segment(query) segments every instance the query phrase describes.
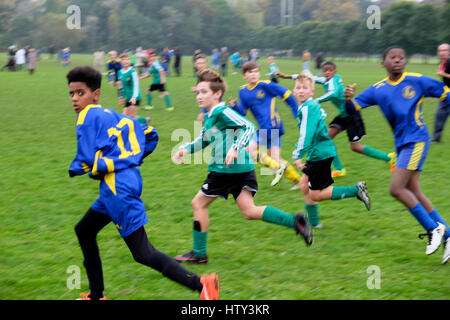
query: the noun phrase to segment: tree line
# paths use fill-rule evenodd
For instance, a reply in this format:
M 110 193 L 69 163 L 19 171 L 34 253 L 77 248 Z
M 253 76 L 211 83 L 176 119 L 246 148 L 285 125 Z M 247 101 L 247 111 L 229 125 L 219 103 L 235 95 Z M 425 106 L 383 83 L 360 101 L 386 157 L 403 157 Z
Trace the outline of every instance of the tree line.
M 197 47 L 208 53 L 213 48 L 226 46 L 231 50 L 245 50 L 253 48 L 293 49 L 296 55 L 307 49 L 313 52 L 321 51 L 338 55 L 365 54 L 379 53 L 387 46 L 395 44 L 404 46 L 408 54 L 420 53 L 433 55 L 439 42 L 450 42 L 450 1 L 440 6 L 410 2 L 402 2 L 394 3 L 381 12 L 379 28 L 368 25 L 367 20 L 375 18 L 370 14 L 362 12 L 359 18 L 348 20 L 341 8 L 334 8 L 336 13 L 325 13 L 320 10 L 327 1 L 301 1 L 303 6 L 315 3 L 309 11 L 303 10 L 302 22 L 292 26 L 271 25 L 255 28 L 239 13 L 246 8 L 231 7 L 227 0 L 172 0 L 168 2 L 153 0 L 79 0 L 74 3 L 80 8 L 80 29 L 71 29 L 66 26 L 68 16 L 67 7 L 75 2 L 67 0 L 0 0 L 0 47 L 5 48 L 12 44 L 23 46 L 28 45 L 46 50 L 52 43 L 57 48 L 70 47 L 75 52 L 92 52 L 98 48 L 105 50 L 116 50 L 133 49 L 139 46 L 146 48 L 181 47 L 183 54 L 191 54 Z M 264 20 L 272 21 L 268 13 Z M 306 16 L 308 11 L 312 17 Z M 307 20 L 312 18 L 321 20 Z

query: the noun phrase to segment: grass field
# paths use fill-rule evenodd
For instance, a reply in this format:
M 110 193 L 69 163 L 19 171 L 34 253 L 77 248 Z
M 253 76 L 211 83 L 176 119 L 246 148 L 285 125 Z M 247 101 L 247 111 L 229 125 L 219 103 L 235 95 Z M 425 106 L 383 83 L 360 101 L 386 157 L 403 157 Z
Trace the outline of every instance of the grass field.
M 342 162 L 348 171 L 347 177 L 336 179 L 335 186 L 351 185 L 360 180 L 366 180 L 372 200 L 372 210 L 368 213 L 361 202 L 355 200 L 329 201 L 319 204 L 323 228 L 316 231 L 313 245 L 309 248 L 292 230 L 259 221 L 248 221 L 242 218 L 233 200 L 216 200 L 210 208 L 210 230 L 208 236 L 208 253 L 210 260 L 207 265 L 188 265 L 189 269 L 199 274 L 215 271 L 221 276 L 221 298 L 234 300 L 279 299 L 450 299 L 449 266 L 441 266 L 442 250 L 429 257 L 425 255 L 426 241 L 416 238 L 423 231 L 407 210 L 390 196 L 388 190 L 390 176 L 388 164 L 350 152 L 345 132 L 335 139 Z M 0 299 L 75 299 L 80 292 L 88 292 L 88 283 L 82 263 L 82 255 L 73 228 L 98 195 L 98 183 L 85 176 L 69 179 L 68 168 L 76 153 L 75 118 L 69 99 L 65 75 L 68 70 L 43 56 L 33 77 L 25 71 L 0 73 L 0 106 L 1 110 L 0 153 Z M 192 245 L 192 211 L 190 203 L 206 176 L 207 163 L 177 166 L 170 161 L 171 151 L 181 140 L 171 138 L 174 131 L 181 128 L 188 130 L 193 140 L 194 123 L 198 110 L 194 95 L 189 91 L 193 83 L 191 57 L 183 59 L 183 77 L 169 77 L 167 85 L 176 111 L 169 113 L 164 110 L 164 100 L 154 96 L 154 110 L 139 112 L 144 116 L 149 115 L 160 136 L 159 146 L 141 168 L 144 184 L 143 198 L 150 221 L 146 226 L 151 241 L 159 249 L 172 256 L 189 251 Z M 98 236 L 104 270 L 105 294 L 109 299 L 199 299 L 196 294 L 165 278 L 155 271 L 134 262 L 129 251 L 111 223 Z M 450 131 L 447 127 L 442 143 L 431 146 L 421 181 L 423 189 L 446 220 L 450 221 L 449 153 Z M 292 214 L 305 209 L 300 191 L 289 191 L 290 184 L 284 180 L 275 188 L 270 187 L 271 176 L 258 175 L 259 191 L 255 199 L 257 205 L 269 204 Z M 362 143 L 387 152 L 395 151 L 391 131 L 378 108 L 374 107 L 363 111 L 367 134 Z M 358 83 L 358 92 L 386 76 L 378 62 L 339 62 L 338 70 L 346 83 Z M 298 136 L 296 124 L 289 110 L 280 100 L 278 107 L 288 133 L 284 136 L 282 155 L 289 160 Z M 116 91 L 104 81 L 100 104 L 119 110 Z M 69 266 L 78 266 L 81 270 L 81 289 L 70 290 L 67 286 Z M 424 117 L 429 129 L 433 128 L 437 99 L 426 98 L 424 108 Z M 381 271 L 381 287 L 372 290 L 367 287 L 369 266 L 378 266 Z M 245 83 L 240 75 L 231 75 L 230 67 L 226 97 L 237 96 L 239 86 Z M 293 59 L 278 59 L 279 68 L 286 73 L 300 72 L 301 61 Z M 406 70 L 434 76 L 436 65 L 412 64 Z M 92 63 L 91 55 L 73 55 L 72 66 Z M 337 112 L 330 103 L 324 103 L 330 122 Z M 265 60 L 261 58 L 262 75 L 269 71 Z M 282 79 L 281 84 L 292 89 L 293 82 Z M 147 79 L 141 83 L 142 94 L 151 80 Z M 6 61 L 6 55 L 0 55 L 0 61 Z M 324 91 L 318 86 L 316 96 Z

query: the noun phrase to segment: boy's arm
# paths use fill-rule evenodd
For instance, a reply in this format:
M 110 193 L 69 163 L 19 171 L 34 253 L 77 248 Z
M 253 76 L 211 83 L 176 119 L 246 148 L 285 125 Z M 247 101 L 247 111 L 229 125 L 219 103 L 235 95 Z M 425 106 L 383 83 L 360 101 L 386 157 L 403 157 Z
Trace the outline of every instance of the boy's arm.
M 210 143 L 204 136 L 205 136 L 206 130 L 203 126 L 200 135 L 192 142 L 184 144 L 180 147 L 180 149 L 184 149 L 189 153 L 194 153 L 207 147 Z
M 298 120 L 300 123 L 300 129 L 299 131 L 300 135 L 294 150 L 293 153 L 293 159 L 300 159 L 306 154 L 310 151 L 313 146 L 312 143 L 315 131 L 321 115 L 317 113 L 316 109 L 308 108 L 302 108 Z M 321 110 L 319 107 L 317 110 Z
M 355 92 L 356 84 L 348 85 L 345 90 L 344 95 L 346 99 L 345 104 L 346 110 L 348 114 L 354 114 L 363 108 L 378 104 L 377 103 L 375 97 L 375 88 L 376 87 L 372 86 L 366 89 L 355 98 L 353 98 Z
M 72 177 L 79 175 L 83 175 L 91 172 L 94 165 L 96 152 L 97 152 L 96 143 L 97 130 L 93 126 L 84 124 L 78 124 L 76 129 L 77 143 L 77 153 L 69 168 L 69 176 Z
M 138 75 L 136 71 L 133 71 L 132 75 L 133 83 L 133 94 L 131 99 L 135 99 L 136 100 L 139 95 L 139 79 Z
M 272 82 L 265 84 L 265 88 L 271 95 L 276 96 L 282 99 L 291 109 L 294 118 L 298 117 L 297 116 L 298 110 L 298 104 L 292 93 L 292 91 L 276 83 Z
M 222 114 L 222 119 L 226 127 L 226 128 L 241 129 L 240 133 L 235 141 L 232 145 L 231 148 L 237 151 L 245 147 L 247 147 L 250 140 L 253 136 L 255 132 L 255 126 L 249 121 L 230 108 L 225 108 Z
M 448 104 L 449 102 L 450 104 L 450 91 L 449 87 L 445 85 L 445 83 L 439 81 L 427 76 L 420 76 L 419 79 L 422 88 L 426 97 L 436 97 L 440 99 L 441 101 L 446 100 Z
M 336 87 L 338 84 L 334 82 L 338 80 L 334 78 L 329 81 L 328 89 L 327 92 L 323 95 L 315 99 L 318 103 L 322 103 L 323 102 L 328 101 L 338 95 L 338 90 L 337 92 Z M 325 84 L 326 80 L 324 77 L 313 77 L 314 81 L 317 83 Z
M 238 104 L 236 100 L 232 99 L 231 101 L 230 99 L 230 106 L 237 112 L 241 115 L 244 116 L 246 116 L 247 111 L 249 107 L 245 103 L 245 99 L 243 99 L 242 91 L 240 89 L 239 92 L 239 99 L 241 103 L 242 104 Z

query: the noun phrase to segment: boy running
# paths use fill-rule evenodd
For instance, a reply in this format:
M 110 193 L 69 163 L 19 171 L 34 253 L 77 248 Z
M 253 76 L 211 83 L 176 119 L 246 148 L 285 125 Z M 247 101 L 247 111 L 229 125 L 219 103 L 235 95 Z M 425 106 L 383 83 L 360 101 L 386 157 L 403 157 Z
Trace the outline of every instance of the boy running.
M 306 217 L 299 213 L 294 216 L 269 206 L 255 206 L 253 198 L 258 189 L 256 176 L 252 162 L 248 153 L 245 149 L 255 130 L 254 125 L 220 101 L 226 89 L 226 84 L 219 74 L 210 70 L 206 70 L 198 75 L 197 90 L 197 99 L 199 107 L 207 109 L 201 134 L 194 142 L 185 144 L 174 154 L 172 159 L 176 163 L 182 163 L 184 155 L 199 151 L 211 144 L 212 148 L 212 157 L 208 169 L 209 173 L 201 188 L 192 201 L 192 205 L 194 213 L 193 234 L 193 249 L 187 253 L 174 257 L 178 262 L 185 262 L 206 263 L 208 259 L 207 254 L 207 237 L 209 222 L 208 207 L 218 196 L 226 200 L 229 194 L 232 194 L 243 216 L 250 220 L 261 220 L 290 228 L 302 235 L 309 246 L 313 239 L 312 231 Z
M 124 114 L 136 119 L 142 124 L 149 124 L 150 118 L 146 118 L 136 115 L 136 108 L 140 105 L 141 95 L 139 87 L 139 82 L 138 75 L 136 71 L 131 65 L 131 61 L 128 54 L 125 53 L 120 55 L 120 59 L 122 66 L 118 73 L 118 77 L 121 82 L 122 86 L 122 92 L 125 103 L 123 111 Z
M 297 171 L 285 160 L 280 158 L 281 137 L 284 133 L 284 129 L 282 121 L 276 107 L 276 98 L 282 98 L 285 103 L 290 107 L 294 117 L 296 117 L 298 105 L 291 91 L 271 81 L 260 81 L 260 67 L 254 62 L 251 61 L 244 64 L 243 69 L 243 76 L 248 84 L 240 87 L 239 94 L 240 106 L 233 98 L 229 105 L 242 115 L 245 116 L 249 108 L 251 110 L 260 127 L 251 141 L 249 145 L 249 151 L 252 158 L 262 165 L 271 169 L 276 173 L 271 185 L 275 186 L 281 179 L 284 176 L 288 179 L 296 186 L 301 178 Z M 260 145 L 267 146 L 267 154 L 260 149 Z
M 336 151 L 334 143 L 328 135 L 325 123 L 326 113 L 312 97 L 314 94 L 314 80 L 305 74 L 300 74 L 295 81 L 294 91 L 294 95 L 301 105 L 298 110 L 297 120 L 300 136 L 293 154 L 293 158 L 298 169 L 303 170 L 303 174 L 299 184 L 304 196 L 305 207 L 308 214 L 309 221 L 313 227 L 321 227 L 318 211 L 318 202 L 326 200 L 339 200 L 347 198 L 355 197 L 363 202 L 368 210 L 370 210 L 370 200 L 365 182 L 358 182 L 356 185 L 348 187 L 336 187 L 330 186 L 334 181 L 331 175 L 331 164 L 333 159 L 336 155 Z M 304 165 L 302 157 L 307 154 L 307 161 Z
M 332 61 L 327 61 L 322 66 L 323 77 L 312 76 L 316 83 L 322 84 L 326 92 L 325 94 L 315 99 L 319 104 L 324 102 L 329 101 L 338 109 L 339 113 L 332 121 L 329 125 L 328 130 L 328 134 L 332 140 L 341 132 L 346 130 L 351 150 L 369 157 L 381 160 L 389 163 L 392 171 L 395 165 L 395 153 L 385 153 L 366 145 L 362 145 L 360 141 L 366 134 L 363 120 L 359 112 L 350 115 L 346 112 L 345 107 L 344 86 L 341 76 L 336 73 L 336 66 Z M 346 170 L 343 166 L 337 154 L 333 160 L 333 165 L 335 169 L 332 173 L 332 177 L 341 177 L 346 175 Z M 281 73 L 277 73 L 278 77 L 296 79 L 298 75 L 285 75 Z
M 354 99 L 354 87 L 347 86 L 345 93 L 347 110 L 351 113 L 373 105 L 378 105 L 389 123 L 393 131 L 397 157 L 397 162 L 391 179 L 390 190 L 391 195 L 407 207 L 410 212 L 427 232 L 419 237 L 428 236 L 428 242 L 426 250 L 427 255 L 434 254 L 444 239 L 444 252 L 442 263 L 447 263 L 450 258 L 450 231 L 448 225 L 433 206 L 431 202 L 423 193 L 421 189 L 419 179 L 427 154 L 430 143 L 428 131 L 422 117 L 422 105 L 425 97 L 439 97 L 441 101 L 450 102 L 450 89 L 443 83 L 422 74 L 403 72 L 407 62 L 404 49 L 397 46 L 387 48 L 384 52 L 382 65 L 388 73 L 388 77 L 366 89 Z
M 136 261 L 157 270 L 170 279 L 199 292 L 202 299 L 219 299 L 219 283 L 216 274 L 199 277 L 183 268 L 174 260 L 167 255 L 155 249 L 148 239 L 144 227 L 148 220 L 143 202 L 140 197 L 142 190 L 142 179 L 138 167 L 155 148 L 158 140 L 156 130 L 151 127 L 141 126 L 135 119 L 98 105 L 102 74 L 90 67 L 76 67 L 67 74 L 71 102 L 77 117 L 76 125 L 77 153 L 69 169 L 70 178 L 88 173 L 90 177 L 100 181 L 99 196 L 76 226 L 75 229 L 84 258 L 84 262 L 89 282 L 90 294 L 82 294 L 82 300 L 94 300 L 105 299 L 103 295 L 104 286 L 101 261 L 96 239 L 98 232 L 111 222 L 114 223 Z
M 159 61 L 156 53 L 152 52 L 149 57 L 149 62 L 151 66 L 148 71 L 145 75 L 140 77 L 139 80 L 141 80 L 151 76 L 153 76 L 153 81 L 148 90 L 147 91 L 147 106 L 144 107 L 145 110 L 153 110 L 152 101 L 152 97 L 151 93 L 157 90 L 161 92 L 164 98 L 166 106 L 166 111 L 173 111 L 174 109 L 171 103 L 169 94 L 165 87 L 166 80 L 164 68 Z
M 123 99 L 121 82 L 118 76 L 119 71 L 122 67 L 122 63 L 121 65 L 120 60 L 118 57 L 117 51 L 112 51 L 108 52 L 109 59 L 107 62 L 107 77 L 108 81 L 111 85 L 116 87 L 118 91 L 119 100 L 119 104 L 124 104 Z

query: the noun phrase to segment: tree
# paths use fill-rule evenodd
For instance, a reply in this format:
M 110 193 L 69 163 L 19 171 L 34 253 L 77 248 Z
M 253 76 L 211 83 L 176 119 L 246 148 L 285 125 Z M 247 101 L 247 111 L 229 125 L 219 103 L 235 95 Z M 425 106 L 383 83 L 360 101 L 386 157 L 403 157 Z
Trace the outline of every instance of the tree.
M 422 53 L 425 54 L 434 54 L 436 50 L 436 44 L 439 40 L 439 30 L 441 26 L 440 19 L 437 9 L 430 5 L 420 5 L 415 8 L 415 12 L 406 25 L 406 35 L 409 41 L 408 54 Z M 426 28 L 422 27 L 426 24 Z
M 86 48 L 81 48 L 81 45 L 86 36 L 81 29 L 75 29 L 71 30 L 65 27 L 66 23 L 67 15 L 65 14 L 48 13 L 39 17 L 37 23 L 35 31 L 32 35 L 33 43 L 34 47 L 47 47 L 51 44 L 55 44 L 56 48 L 70 47 L 75 51 Z
M 381 14 L 381 29 L 377 33 L 377 41 L 384 47 L 395 45 L 400 45 L 408 52 L 411 45 L 410 37 L 408 38 L 405 26 L 415 13 L 415 4 L 408 2 L 403 2 L 399 3 L 395 3 Z M 420 26 L 423 27 L 422 23 Z

